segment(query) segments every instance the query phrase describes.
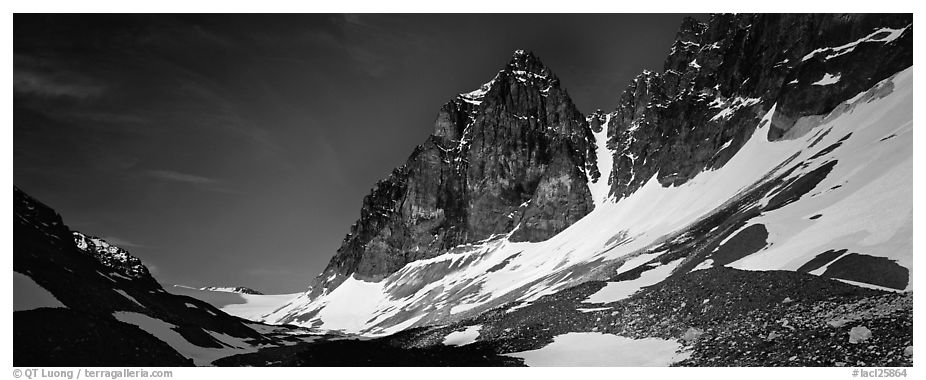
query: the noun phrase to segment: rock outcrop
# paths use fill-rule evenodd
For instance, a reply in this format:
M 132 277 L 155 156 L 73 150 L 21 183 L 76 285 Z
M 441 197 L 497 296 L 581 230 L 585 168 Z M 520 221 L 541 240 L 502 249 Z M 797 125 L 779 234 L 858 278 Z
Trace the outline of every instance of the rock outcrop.
M 74 231 L 72 233 L 76 245 L 80 250 L 97 259 L 100 263 L 109 268 L 116 271 L 122 275 L 138 279 L 150 277 L 149 271 L 138 258 L 132 255 L 127 251 L 100 238 L 86 235 L 80 232 Z

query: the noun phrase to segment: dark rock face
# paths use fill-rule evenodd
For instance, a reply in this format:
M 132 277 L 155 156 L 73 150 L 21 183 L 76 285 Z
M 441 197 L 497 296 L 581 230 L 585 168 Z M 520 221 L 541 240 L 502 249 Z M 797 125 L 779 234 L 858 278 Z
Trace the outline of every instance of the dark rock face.
M 378 279 L 395 272 L 409 262 L 438 255 L 457 245 L 512 232 L 511 239 L 518 241 L 542 241 L 561 231 L 591 211 L 594 207 L 587 186 L 588 177 L 598 178 L 594 152 L 594 138 L 583 115 L 576 108 L 554 74 L 529 52 L 518 51 L 493 80 L 475 91 L 455 97 L 440 109 L 432 135 L 412 153 L 407 162 L 377 184 L 363 202 L 360 220 L 354 224 L 338 252 L 319 279 L 332 279 L 355 273 L 360 277 Z
M 705 169 L 716 168 L 726 163 L 752 134 L 762 115 L 775 106 L 768 138 L 772 140 L 786 138 L 805 131 L 815 115 L 827 114 L 837 105 L 912 64 L 912 15 L 873 15 L 867 14 L 833 15 L 788 14 L 730 15 L 712 15 L 707 24 L 686 18 L 661 73 L 645 72 L 636 78 L 619 99 L 609 125 L 609 147 L 615 151 L 611 188 L 612 194 L 619 198 L 629 195 L 654 176 L 664 186 L 678 186 Z

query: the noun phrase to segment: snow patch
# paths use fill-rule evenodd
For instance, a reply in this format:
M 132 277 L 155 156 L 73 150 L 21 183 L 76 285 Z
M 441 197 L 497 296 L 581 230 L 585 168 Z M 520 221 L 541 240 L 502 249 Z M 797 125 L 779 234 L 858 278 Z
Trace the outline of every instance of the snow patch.
M 840 80 L 841 76 L 841 74 L 837 73 L 836 75 L 828 74 L 830 73 L 825 73 L 825 74 L 821 79 L 816 82 L 812 83 L 812 85 L 824 86 L 836 83 Z
M 205 331 L 228 347 L 222 348 L 207 348 L 198 346 L 189 342 L 179 333 L 172 329 L 177 326 L 144 314 L 132 312 L 114 312 L 113 317 L 122 322 L 134 325 L 145 331 L 169 345 L 186 358 L 192 359 L 196 365 L 201 366 L 211 365 L 214 360 L 231 355 L 255 352 L 257 348 L 245 342 L 241 339 L 207 330 Z
M 610 187 L 609 180 L 613 167 L 613 160 L 614 152 L 607 148 L 608 136 L 608 125 L 612 115 L 608 114 L 606 116 L 600 132 L 595 132 L 594 135 L 596 146 L 597 168 L 600 175 L 596 181 L 588 180 L 588 187 L 596 206 L 601 203 L 605 202 L 609 197 Z
M 52 293 L 38 284 L 30 277 L 15 271 L 13 273 L 13 311 L 20 311 L 29 310 L 46 307 L 53 308 L 65 307 Z
M 829 47 L 816 49 L 803 57 L 801 61 L 805 61 L 813 57 L 822 52 L 832 51 L 830 52 L 832 53 L 824 58 L 826 60 L 834 58 L 851 52 L 860 44 L 864 42 L 874 42 L 889 43 L 900 37 L 912 24 L 900 29 L 888 28 L 879 28 L 868 35 L 857 40 L 837 47 Z M 886 36 L 879 38 L 873 38 L 876 36 L 883 33 L 887 33 Z
M 498 74 L 493 79 L 485 83 L 475 90 L 471 91 L 471 92 L 459 94 L 460 99 L 468 103 L 476 105 L 480 105 L 484 97 L 492 87 L 498 78 Z
M 442 344 L 446 345 L 461 346 L 475 342 L 479 336 L 482 325 L 468 326 L 464 331 L 455 331 L 445 336 Z
M 612 366 L 619 367 L 624 366 L 641 367 L 668 366 L 673 363 L 686 359 L 691 354 L 687 353 L 679 353 L 682 347 L 678 342 L 657 338 L 632 339 L 612 334 L 594 333 L 568 333 L 554 337 L 554 342 L 537 350 L 506 354 L 508 356 L 523 358 L 527 366 Z
M 670 263 L 642 272 L 639 278 L 631 280 L 615 282 L 608 282 L 606 286 L 597 292 L 588 297 L 583 303 L 606 303 L 615 302 L 629 297 L 644 287 L 656 284 L 667 278 L 683 259 L 679 259 Z
M 126 293 L 126 292 L 120 289 L 114 289 L 114 291 L 115 291 L 124 297 L 128 299 L 140 307 L 145 308 L 145 306 L 143 305 L 134 298 Z

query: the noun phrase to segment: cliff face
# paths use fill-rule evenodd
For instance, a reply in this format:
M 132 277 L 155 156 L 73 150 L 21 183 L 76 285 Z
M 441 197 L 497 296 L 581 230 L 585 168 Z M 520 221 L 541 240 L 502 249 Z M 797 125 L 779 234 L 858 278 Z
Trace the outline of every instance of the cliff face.
M 584 117 L 576 108 L 554 74 L 529 52 L 518 51 L 494 79 L 474 91 L 454 97 L 439 110 L 432 135 L 412 153 L 407 162 L 377 184 L 363 202 L 360 217 L 323 274 L 325 278 L 333 279 L 354 273 L 363 278 L 379 279 L 394 272 L 409 262 L 435 256 L 457 245 L 486 239 L 494 235 L 511 233 L 511 239 L 519 241 L 540 241 L 550 237 L 584 216 L 593 208 L 587 184 L 588 178 L 598 179 L 594 151 L 594 139 Z
M 611 182 L 611 195 L 621 198 L 632 193 L 655 175 L 661 186 L 678 186 L 702 171 L 722 166 L 734 155 L 754 130 L 761 115 L 775 106 L 769 140 L 792 138 L 808 131 L 819 115 L 827 113 L 837 105 L 912 64 L 912 44 L 912 15 L 795 15 L 761 14 L 757 15 L 713 15 L 706 24 L 690 18 L 685 20 L 660 73 L 646 72 L 638 76 L 621 96 L 608 126 L 609 146 L 615 152 Z

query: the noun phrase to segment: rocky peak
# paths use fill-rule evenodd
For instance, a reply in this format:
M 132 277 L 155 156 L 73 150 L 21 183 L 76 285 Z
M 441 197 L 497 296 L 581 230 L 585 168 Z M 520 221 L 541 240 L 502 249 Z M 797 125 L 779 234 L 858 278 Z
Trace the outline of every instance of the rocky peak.
M 549 90 L 550 86 L 559 86 L 559 81 L 550 69 L 543 64 L 532 52 L 526 52 L 523 50 L 517 50 L 514 54 L 509 62 L 500 73 L 500 76 L 507 77 L 528 85 L 537 86 L 543 90 Z
M 593 209 L 587 185 L 586 171 L 594 171 L 597 177 L 593 135 L 584 116 L 577 109 L 555 75 L 533 53 L 518 50 L 493 79 L 474 90 L 454 97 L 439 109 L 432 135 L 414 150 L 406 163 L 378 183 L 364 200 L 360 220 L 353 225 L 342 246 L 318 280 L 323 286 L 312 286 L 319 293 L 336 285 L 347 275 L 377 279 L 394 272 L 409 262 L 438 255 L 457 245 L 505 235 L 514 240 L 543 240 L 564 229 Z
M 98 237 L 86 235 L 80 232 L 74 231 L 72 233 L 75 244 L 79 250 L 90 255 L 95 258 L 103 265 L 125 276 L 133 278 L 145 278 L 150 277 L 150 273 L 141 260 L 131 254 L 127 251 L 117 246 L 113 245 Z

